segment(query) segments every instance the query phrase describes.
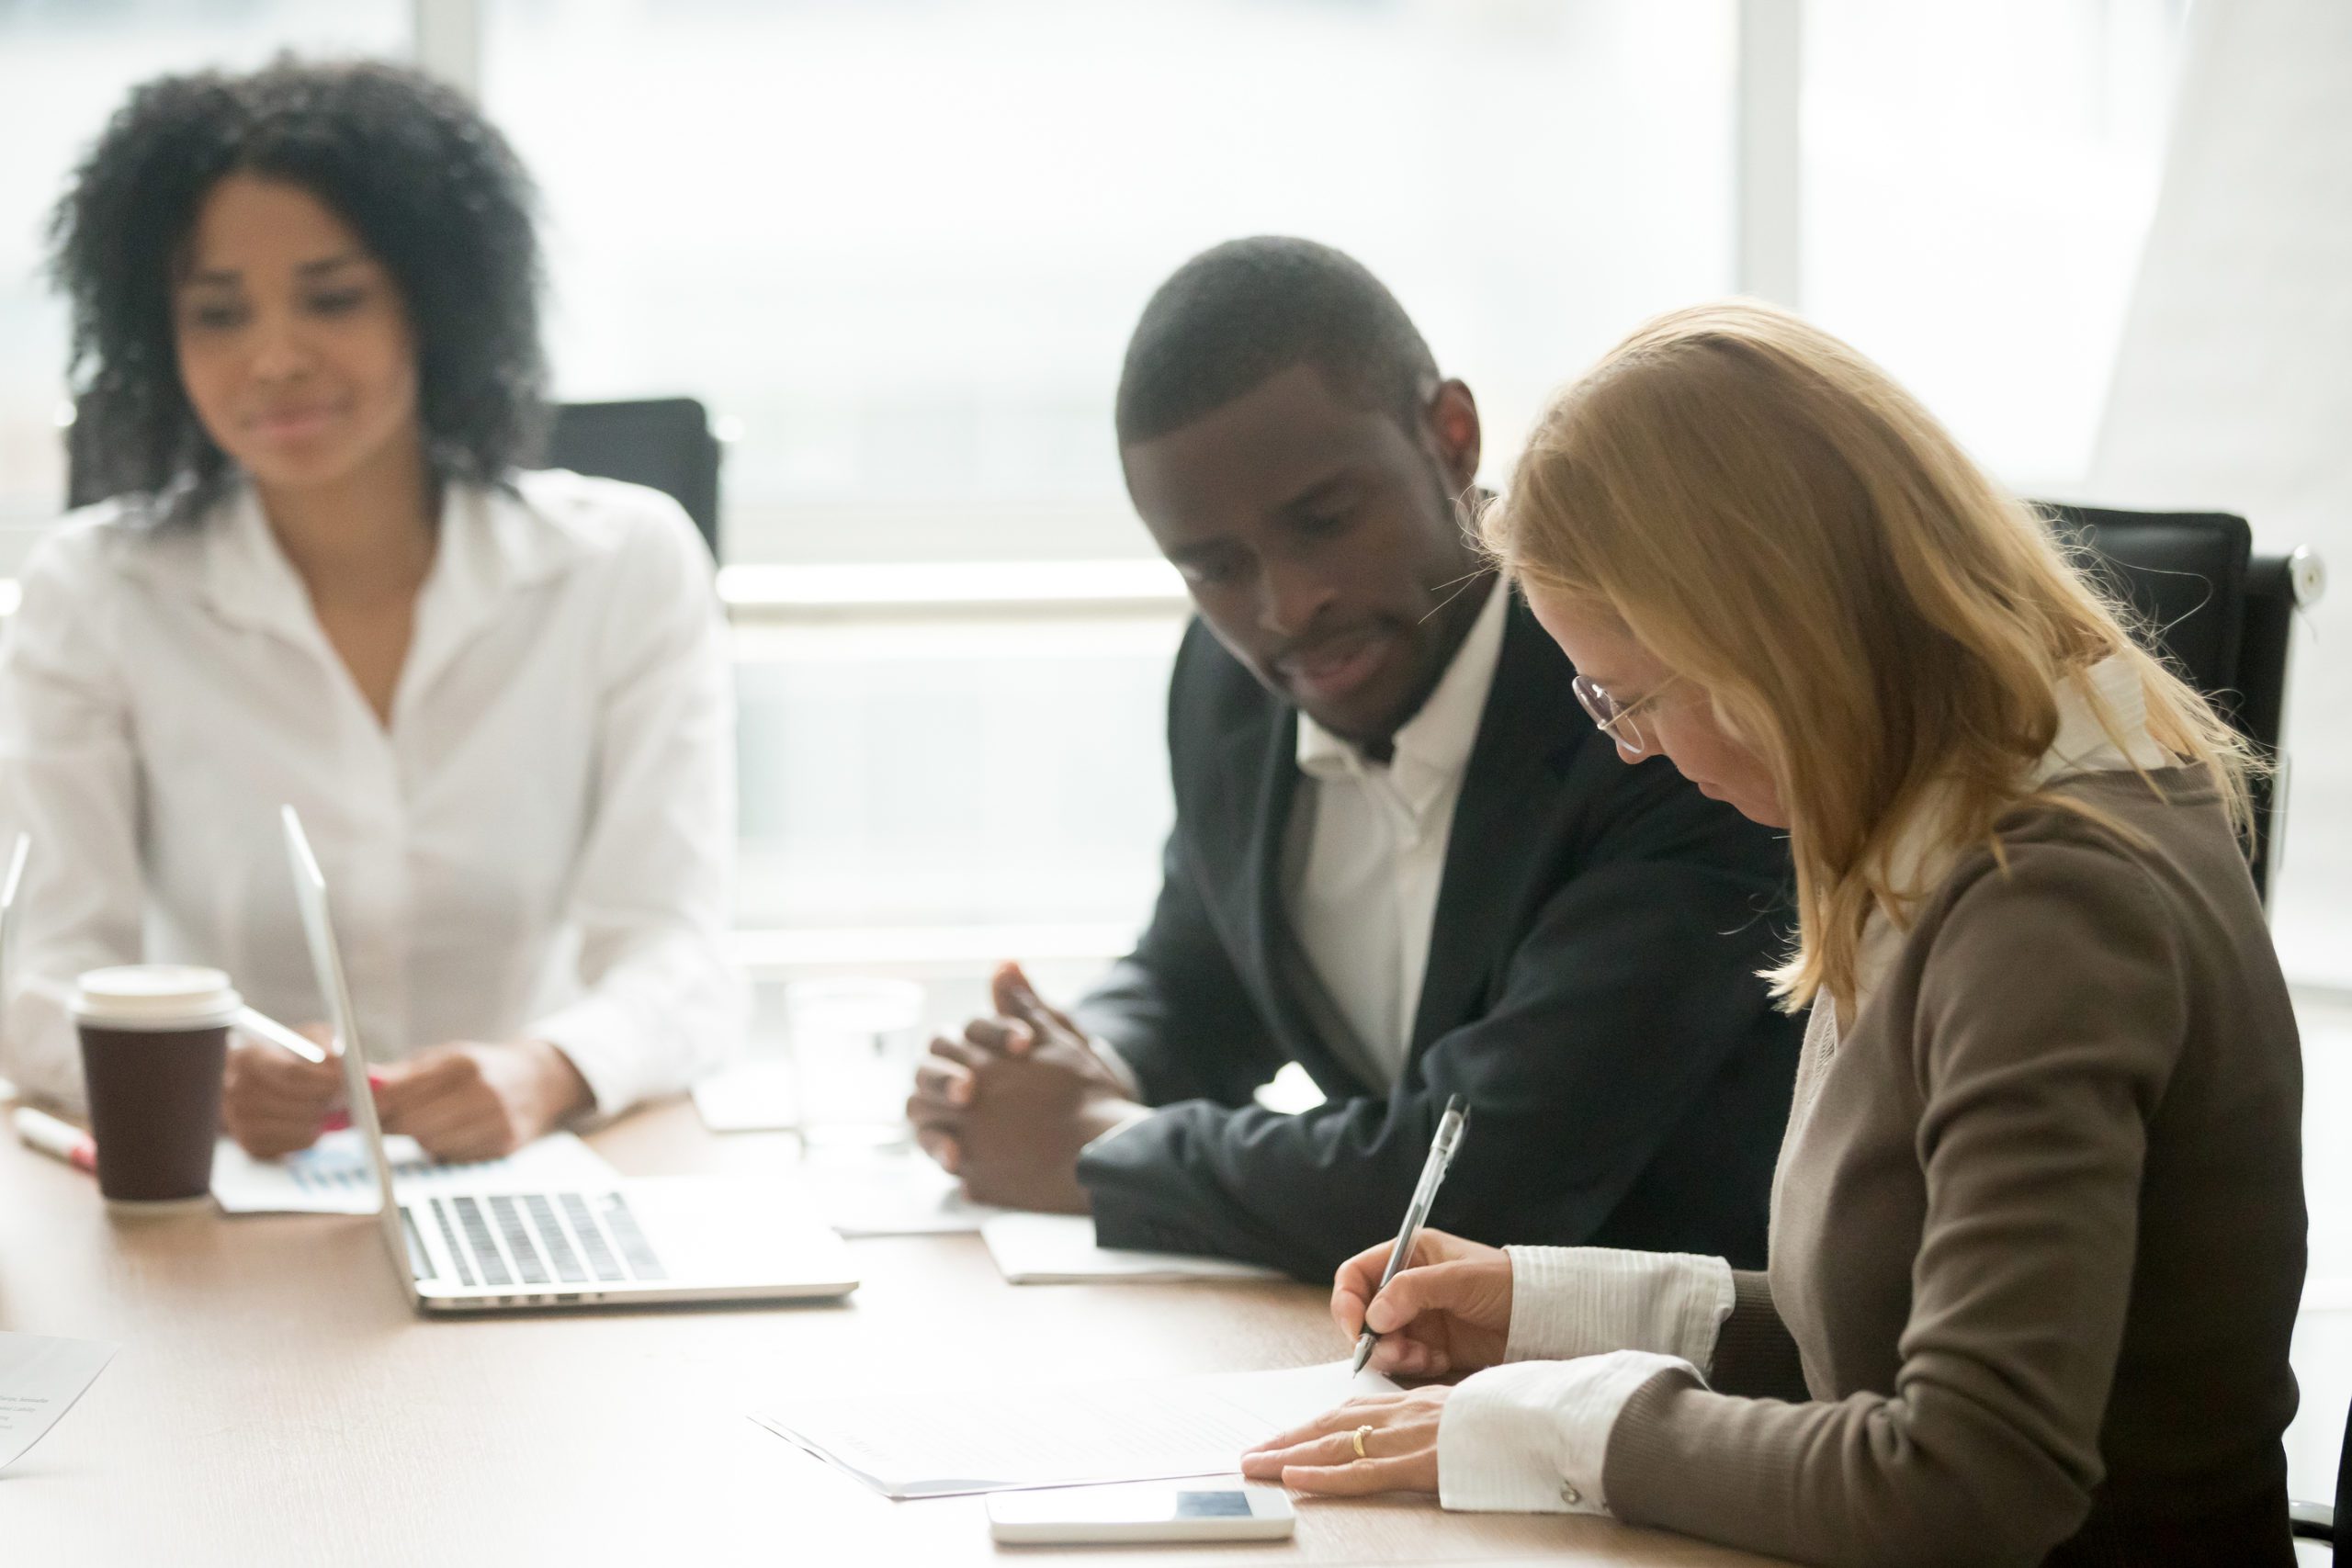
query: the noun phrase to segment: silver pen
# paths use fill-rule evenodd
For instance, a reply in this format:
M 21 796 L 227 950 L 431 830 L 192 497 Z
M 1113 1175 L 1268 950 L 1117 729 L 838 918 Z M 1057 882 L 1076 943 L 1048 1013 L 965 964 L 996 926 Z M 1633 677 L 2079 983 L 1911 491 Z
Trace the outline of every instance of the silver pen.
M 1459 1145 L 1466 1122 L 1468 1107 L 1463 1095 L 1450 1097 L 1374 1298 L 1406 1265 Z M 1366 1327 L 1358 1337 L 1350 1375 L 1361 1373 L 1381 1335 Z

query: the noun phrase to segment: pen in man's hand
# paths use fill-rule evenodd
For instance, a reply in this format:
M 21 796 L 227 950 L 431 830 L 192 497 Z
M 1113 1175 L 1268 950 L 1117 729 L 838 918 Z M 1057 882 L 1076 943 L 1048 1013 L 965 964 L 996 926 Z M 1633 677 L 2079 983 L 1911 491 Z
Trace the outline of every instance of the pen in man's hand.
M 1450 1098 L 1379 1285 L 1382 1291 L 1407 1264 L 1436 1195 L 1457 1148 L 1465 1125 L 1468 1108 L 1464 1098 L 1457 1093 Z M 1362 1372 L 1380 1335 L 1366 1326 L 1358 1337 L 1350 1375 Z M 1366 1302 L 1367 1324 L 1371 1301 Z

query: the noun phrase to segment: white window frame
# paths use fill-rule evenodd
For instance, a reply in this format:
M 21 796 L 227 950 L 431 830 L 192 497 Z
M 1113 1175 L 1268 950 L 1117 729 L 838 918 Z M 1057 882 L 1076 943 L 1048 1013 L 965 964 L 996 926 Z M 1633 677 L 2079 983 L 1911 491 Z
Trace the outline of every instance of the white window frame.
M 482 54 L 485 26 L 481 0 L 412 0 L 412 51 L 416 64 L 479 102 L 481 96 Z
M 1734 274 L 1743 293 L 1794 310 L 1802 309 L 1802 151 L 1801 128 L 1803 0 L 1739 0 L 1734 190 L 1738 252 Z

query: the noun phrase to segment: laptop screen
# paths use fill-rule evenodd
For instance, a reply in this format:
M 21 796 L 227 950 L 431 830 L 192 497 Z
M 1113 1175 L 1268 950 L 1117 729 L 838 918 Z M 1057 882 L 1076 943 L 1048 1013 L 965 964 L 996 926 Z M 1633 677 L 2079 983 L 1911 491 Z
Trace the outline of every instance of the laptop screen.
M 0 1006 L 5 1006 L 8 998 L 13 998 L 15 911 L 30 849 L 29 834 L 20 831 L 16 837 L 4 881 L 0 881 Z
M 350 1119 L 365 1147 L 379 1190 L 379 1223 L 397 1273 L 413 1299 L 417 1292 L 391 1174 L 368 1078 L 367 1063 L 330 916 L 326 883 L 295 808 L 289 804 L 281 807 L 283 827 L 306 942 L 328 1015 L 344 1076 Z

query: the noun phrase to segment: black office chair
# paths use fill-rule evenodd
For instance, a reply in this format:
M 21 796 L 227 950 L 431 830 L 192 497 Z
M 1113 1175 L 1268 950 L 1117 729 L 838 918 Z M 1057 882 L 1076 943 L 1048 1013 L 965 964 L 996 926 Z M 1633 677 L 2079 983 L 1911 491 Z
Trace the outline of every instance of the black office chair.
M 2053 526 L 2063 536 L 2087 548 L 2087 564 L 2143 616 L 2165 654 L 2275 766 L 2275 773 L 2255 787 L 2256 835 L 2247 855 L 2257 891 L 2267 904 L 2279 855 L 2289 765 L 2281 747 L 2293 615 L 2316 602 L 2325 589 L 2322 563 L 2306 548 L 2283 556 L 2256 557 L 2246 520 L 2224 513 L 2154 513 L 2045 504 Z
M 703 403 L 689 398 L 661 399 L 554 405 L 546 445 L 545 465 L 645 485 L 672 496 L 684 509 L 717 559 L 720 558 L 718 526 L 720 446 L 713 434 Z M 77 435 L 82 427 L 79 421 L 66 432 L 69 509 L 106 499 L 96 468 Z
M 2255 557 L 2247 522 L 2232 514 L 2145 513 L 2066 506 L 2046 506 L 2054 528 L 2089 551 L 2088 564 L 2142 615 L 2175 663 L 2274 764 L 2277 772 L 2256 788 L 2256 841 L 2246 848 L 2256 885 L 2266 903 L 2278 860 L 2288 763 L 2280 748 L 2293 612 L 2314 604 L 2325 589 L 2322 563 L 2306 548 L 2278 557 Z M 2352 1568 L 2352 1556 L 2335 1538 L 2335 1518 L 2352 1516 L 2352 1416 L 2348 1416 L 2334 1504 L 2290 1503 L 2290 1526 L 2296 1537 L 2330 1543 L 2338 1568 Z
M 2352 1568 L 2352 1553 L 2346 1549 L 2352 1542 L 2352 1531 L 2346 1531 L 2346 1539 L 2338 1540 L 2334 1524 L 2338 1517 L 2352 1517 L 2352 1412 L 2347 1412 L 2345 1443 L 2339 1453 L 2339 1467 L 2333 1506 L 2292 1501 L 2290 1506 L 2292 1533 L 2297 1538 L 2329 1543 L 2332 1547 L 2331 1561 L 2339 1568 Z
M 646 485 L 677 500 L 699 530 L 715 560 L 721 558 L 718 527 L 720 445 L 713 434 L 704 405 L 697 399 L 678 398 L 562 404 L 555 406 L 547 447 L 546 466 Z

